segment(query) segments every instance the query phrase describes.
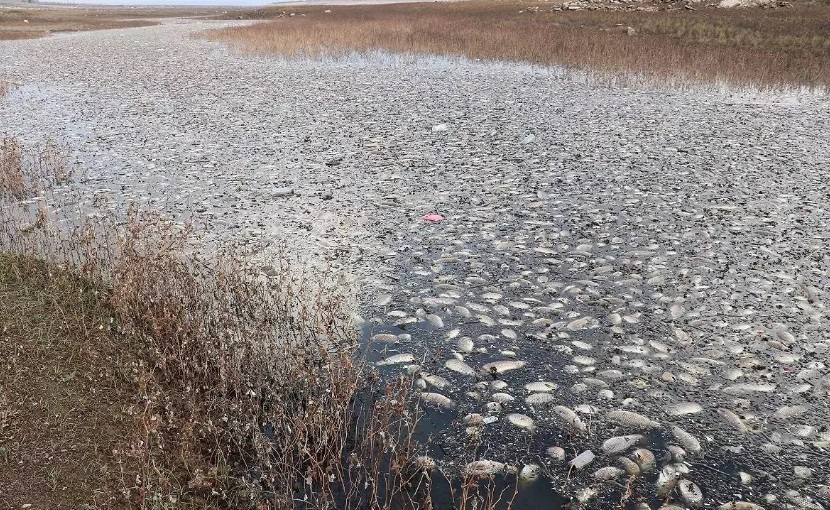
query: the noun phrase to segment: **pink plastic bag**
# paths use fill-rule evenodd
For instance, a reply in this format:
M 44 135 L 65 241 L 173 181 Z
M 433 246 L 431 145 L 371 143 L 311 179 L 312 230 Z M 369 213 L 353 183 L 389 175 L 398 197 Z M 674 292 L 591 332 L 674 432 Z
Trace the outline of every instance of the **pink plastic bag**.
M 436 214 L 429 214 L 423 216 L 422 219 L 429 222 L 439 222 L 443 220 L 443 216 Z

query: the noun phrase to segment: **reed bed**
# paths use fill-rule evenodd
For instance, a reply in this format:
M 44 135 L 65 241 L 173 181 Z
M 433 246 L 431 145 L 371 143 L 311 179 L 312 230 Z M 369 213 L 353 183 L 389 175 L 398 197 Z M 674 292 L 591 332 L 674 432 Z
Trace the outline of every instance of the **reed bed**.
M 210 39 L 233 44 L 248 52 L 281 55 L 288 58 L 336 56 L 375 51 L 410 54 L 424 54 L 561 66 L 570 69 L 587 69 L 599 77 L 644 76 L 656 81 L 678 81 L 690 83 L 721 82 L 765 88 L 804 87 L 825 90 L 830 82 L 830 6 L 826 3 L 806 3 L 778 9 L 720 9 L 700 4 L 694 11 L 681 8 L 646 11 L 624 10 L 563 10 L 553 4 L 506 1 L 474 1 L 464 2 L 342 6 L 276 7 L 252 11 L 249 17 L 269 20 L 255 25 L 221 29 L 208 33 Z

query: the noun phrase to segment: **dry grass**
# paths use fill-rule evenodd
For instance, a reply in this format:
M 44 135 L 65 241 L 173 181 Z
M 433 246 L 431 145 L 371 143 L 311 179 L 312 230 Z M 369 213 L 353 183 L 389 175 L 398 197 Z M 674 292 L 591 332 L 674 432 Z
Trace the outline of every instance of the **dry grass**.
M 75 275 L 27 258 L 0 255 L 0 348 L 3 354 L 0 375 L 0 509 L 18 509 L 27 503 L 39 508 L 81 508 L 85 503 L 104 509 L 119 499 L 117 489 L 121 477 L 118 459 L 113 453 L 134 428 L 123 409 L 140 403 L 133 389 L 130 367 L 137 366 L 136 347 L 110 330 L 112 313 L 101 299 L 100 289 Z
M 0 76 L 0 101 L 8 94 L 13 90 L 14 86 L 10 81 Z
M 240 45 L 246 51 L 294 56 L 341 55 L 378 50 L 400 53 L 430 54 L 560 65 L 568 68 L 589 69 L 605 77 L 635 74 L 662 80 L 671 79 L 682 82 L 726 81 L 735 84 L 765 87 L 802 86 L 826 89 L 830 81 L 830 3 L 798 4 L 790 8 L 725 10 L 701 6 L 696 10 L 674 9 L 651 12 L 598 10 L 594 11 L 552 11 L 552 4 L 505 1 L 476 1 L 468 2 L 356 6 L 325 6 L 257 9 L 249 15 L 253 18 L 276 18 L 271 21 L 246 27 L 229 28 L 209 33 L 212 39 Z M 635 35 L 628 35 L 628 26 L 634 29 Z
M 356 335 L 350 325 L 348 298 L 335 284 L 334 275 L 308 272 L 283 255 L 266 258 L 228 246 L 209 256 L 201 254 L 190 224 L 176 224 L 156 214 L 138 211 L 77 210 L 82 198 L 72 191 L 73 176 L 55 143 L 34 149 L 7 137 L 0 146 L 0 350 L 6 354 L 0 379 L 0 500 L 13 509 L 29 503 L 41 508 L 128 508 L 341 509 L 432 508 L 432 482 L 439 474 L 413 461 L 426 447 L 413 439 L 421 416 L 411 376 L 383 383 L 356 355 Z M 500 503 L 491 480 L 467 479 L 451 496 L 458 508 L 493 508 Z
M 223 11 L 218 9 L 202 8 L 159 8 L 87 7 L 44 5 L 24 5 L 14 6 L 0 6 L 0 40 L 27 39 L 41 37 L 52 33 L 150 26 L 157 24 L 159 18 L 182 17 L 194 17 L 215 16 Z

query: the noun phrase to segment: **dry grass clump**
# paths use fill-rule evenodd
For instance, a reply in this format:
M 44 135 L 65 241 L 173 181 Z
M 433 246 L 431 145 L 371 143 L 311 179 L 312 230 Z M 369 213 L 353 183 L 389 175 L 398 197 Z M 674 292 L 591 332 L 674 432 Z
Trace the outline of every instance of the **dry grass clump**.
M 25 155 L 29 160 L 24 162 L 24 153 L 22 144 L 16 139 L 11 137 L 4 137 L 0 142 L 0 197 L 19 200 L 33 197 L 54 186 L 64 184 L 70 181 L 73 175 L 73 170 L 69 165 L 64 152 L 53 141 L 47 141 L 43 148 L 35 154 Z
M 13 90 L 14 86 L 11 82 L 4 78 L 0 76 L 0 99 L 2 99 Z
M 633 73 L 649 77 L 693 82 L 720 81 L 764 87 L 805 86 L 826 89 L 830 81 L 830 4 L 801 4 L 783 9 L 716 9 L 703 6 L 696 10 L 673 9 L 650 12 L 609 10 L 583 11 L 553 10 L 552 4 L 497 1 L 354 6 L 257 9 L 256 16 L 278 18 L 266 23 L 223 29 L 209 33 L 211 39 L 237 44 L 248 51 L 296 57 L 334 55 L 380 50 L 399 53 L 429 54 L 559 65 L 569 68 L 589 69 L 601 76 L 625 76 Z
M 36 508 L 82 508 L 86 504 L 100 509 L 116 507 L 121 474 L 117 457 L 112 453 L 135 428 L 122 411 L 127 407 L 141 405 L 134 389 L 132 367 L 138 366 L 137 347 L 111 330 L 112 313 L 101 298 L 101 289 L 75 274 L 30 258 L 0 254 L 0 383 L 0 508 L 18 509 L 28 504 Z M 136 476 L 125 471 L 124 476 Z
M 172 223 L 159 215 L 132 208 L 122 217 L 88 209 L 70 186 L 54 187 L 72 180 L 52 143 L 35 151 L 8 137 L 0 147 L 2 190 L 0 194 L 0 332 L 0 351 L 11 353 L 0 375 L 0 403 L 6 405 L 0 419 L 0 496 L 16 508 L 26 504 L 55 508 L 256 508 L 431 508 L 434 473 L 429 462 L 414 462 L 425 447 L 413 438 L 421 416 L 408 376 L 384 383 L 359 360 L 346 297 L 334 284 L 333 275 L 306 272 L 285 256 L 263 258 L 228 247 L 209 257 L 201 253 L 193 237 L 193 225 Z M 476 501 L 479 509 L 495 506 L 499 499 L 470 479 L 454 497 L 461 509 Z M 76 469 L 93 462 L 97 470 Z

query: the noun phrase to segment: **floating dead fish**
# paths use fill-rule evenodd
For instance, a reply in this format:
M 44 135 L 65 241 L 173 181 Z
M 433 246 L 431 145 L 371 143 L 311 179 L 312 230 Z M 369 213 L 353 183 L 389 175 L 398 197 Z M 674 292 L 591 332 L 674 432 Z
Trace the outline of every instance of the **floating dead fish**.
M 674 416 L 693 414 L 699 413 L 704 409 L 700 404 L 692 402 L 679 402 L 681 403 L 670 404 L 665 407 L 667 414 Z
M 530 392 L 541 392 L 545 393 L 553 391 L 558 389 L 558 385 L 554 383 L 550 382 L 542 381 L 538 381 L 534 382 L 528 383 L 523 387 Z
M 410 353 L 403 353 L 390 356 L 376 363 L 377 366 L 385 366 L 399 364 L 407 363 L 411 363 L 415 361 L 414 355 Z
M 541 473 L 541 467 L 536 464 L 528 464 L 523 466 L 518 475 L 519 479 L 525 481 L 532 481 L 538 479 Z
M 618 457 L 617 462 L 621 465 L 623 470 L 630 476 L 638 476 L 641 472 L 641 468 L 637 463 L 630 459 L 626 457 Z
M 392 300 L 392 295 L 390 294 L 380 294 L 376 299 L 374 303 L 376 307 L 377 306 L 380 307 L 385 306 L 391 304 Z
M 474 344 L 473 340 L 469 337 L 461 337 L 457 342 L 456 347 L 459 352 L 464 353 L 468 353 L 472 352 L 474 348 Z
M 432 325 L 437 328 L 442 328 L 444 327 L 444 323 L 441 317 L 437 315 L 433 314 L 427 314 L 426 316 L 426 320 Z
M 563 448 L 557 446 L 553 446 L 546 449 L 546 453 L 552 460 L 562 462 L 565 458 L 565 452 Z
M 468 318 L 472 315 L 468 308 L 459 305 L 454 307 L 454 309 L 455 313 L 464 318 Z
M 577 331 L 585 329 L 592 321 L 592 317 L 587 316 L 571 321 L 566 325 L 566 329 L 573 331 Z
M 505 404 L 514 400 L 516 398 L 507 393 L 495 393 L 491 395 L 492 400 L 501 404 Z
M 587 428 L 586 426 L 574 411 L 567 407 L 559 405 L 553 408 L 553 410 L 557 417 L 568 427 L 570 427 L 581 433 L 587 433 Z
M 421 376 L 428 384 L 439 389 L 443 389 L 450 385 L 450 382 L 446 379 L 440 376 L 432 374 L 426 373 L 422 373 Z
M 701 452 L 701 444 L 694 436 L 678 426 L 672 426 L 672 434 L 679 444 L 689 452 L 693 454 L 697 454 Z
M 518 360 L 504 360 L 487 363 L 482 367 L 481 371 L 488 374 L 500 374 L 509 371 L 520 369 L 526 366 L 526 362 Z
M 448 370 L 465 375 L 475 375 L 475 370 L 469 365 L 465 362 L 454 358 L 446 361 L 444 365 Z
M 571 469 L 579 470 L 591 463 L 595 458 L 595 456 L 592 451 L 586 450 L 580 454 L 570 461 L 569 465 Z
M 800 416 L 805 413 L 809 410 L 809 406 L 802 404 L 803 405 L 788 406 L 784 406 L 776 410 L 772 415 L 773 418 L 780 419 L 787 419 L 795 417 Z
M 603 481 L 614 480 L 626 472 L 623 469 L 612 466 L 608 466 L 599 469 L 593 473 L 593 478 L 599 481 Z
M 671 466 L 665 466 L 660 472 L 656 483 L 657 495 L 662 498 L 666 498 L 674 489 L 679 479 L 679 475 L 675 469 Z
M 394 344 L 399 342 L 399 338 L 397 335 L 384 333 L 380 333 L 372 336 L 369 342 L 378 343 L 385 343 Z
M 625 436 L 618 436 L 609 438 L 603 442 L 602 447 L 603 452 L 610 455 L 621 453 L 627 450 L 636 444 L 643 440 L 643 435 L 627 435 Z
M 542 392 L 540 393 L 535 393 L 530 395 L 525 398 L 525 402 L 529 405 L 544 405 L 549 404 L 555 401 L 554 395 L 547 393 Z
M 527 430 L 532 430 L 535 428 L 533 419 L 523 414 L 515 413 L 511 413 L 506 416 L 507 421 L 519 428 Z
M 759 392 L 769 393 L 775 391 L 777 385 L 768 383 L 744 383 L 733 385 L 723 388 L 722 392 L 733 395 L 741 395 Z
M 671 455 L 672 460 L 677 463 L 681 463 L 685 461 L 687 453 L 683 448 L 677 445 L 667 445 L 666 448 Z
M 449 398 L 441 394 L 437 393 L 427 392 L 423 392 L 420 396 L 421 400 L 429 403 L 434 404 L 442 408 L 449 409 L 455 408 L 454 402 Z
M 659 428 L 661 425 L 657 422 L 650 419 L 645 416 L 630 411 L 618 410 L 610 411 L 607 415 L 608 419 L 621 425 L 633 428 L 646 429 Z
M 703 496 L 700 487 L 690 481 L 685 479 L 678 480 L 677 486 L 682 498 L 690 507 L 695 508 L 699 507 L 703 501 Z
M 656 466 L 656 459 L 654 455 L 650 450 L 642 448 L 632 451 L 631 457 L 638 465 L 643 472 L 648 472 Z
M 765 508 L 757 504 L 749 502 L 743 501 L 733 501 L 731 502 L 725 503 L 719 506 L 717 510 L 765 510 Z
M 464 473 L 468 476 L 474 476 L 493 475 L 505 472 L 506 468 L 505 464 L 500 462 L 489 460 L 477 460 L 479 461 L 474 461 L 467 464 L 464 469 Z
M 733 426 L 737 430 L 742 433 L 748 432 L 748 427 L 738 415 L 732 411 L 724 408 L 718 408 L 717 411 L 729 425 Z

